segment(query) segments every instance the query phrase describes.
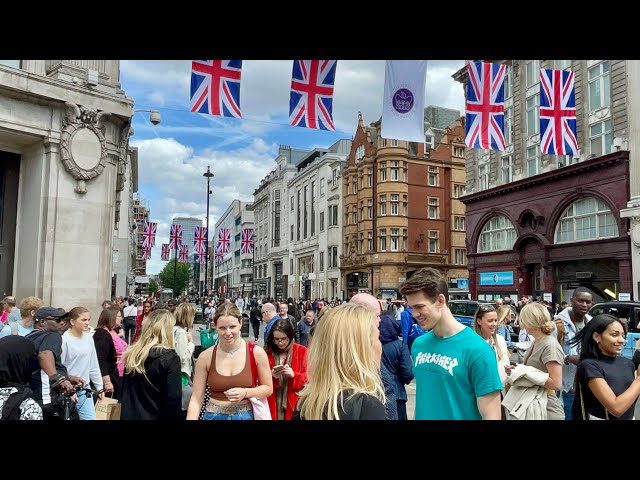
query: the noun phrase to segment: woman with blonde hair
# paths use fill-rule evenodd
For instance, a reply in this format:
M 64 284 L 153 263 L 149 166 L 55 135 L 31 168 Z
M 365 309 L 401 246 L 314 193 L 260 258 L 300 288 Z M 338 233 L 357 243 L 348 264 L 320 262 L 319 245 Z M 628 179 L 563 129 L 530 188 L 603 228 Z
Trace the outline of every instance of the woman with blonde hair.
M 497 322 L 496 331 L 497 335 L 502 336 L 505 340 L 506 346 L 509 350 L 514 348 L 514 344 L 511 339 L 511 335 L 508 326 L 511 320 L 512 309 L 507 305 L 501 305 L 497 311 Z
M 182 409 L 186 412 L 190 400 L 191 392 L 193 365 L 193 356 L 195 347 L 190 330 L 193 326 L 196 310 L 192 303 L 183 302 L 177 306 L 175 311 L 176 325 L 174 328 L 174 338 L 175 350 L 180 359 L 181 365 L 182 405 Z
M 523 364 L 528 369 L 522 369 L 520 364 L 513 369 L 509 366 L 511 381 L 515 377 L 520 377 L 518 370 L 533 372 L 528 377 L 541 379 L 538 386 L 546 389 L 546 419 L 553 420 L 565 420 L 564 407 L 555 393 L 562 387 L 562 367 L 564 360 L 564 353 L 559 343 L 551 334 L 555 329 L 555 325 L 552 321 L 548 309 L 540 303 L 528 303 L 521 309 L 519 317 L 520 325 L 535 339 L 524 355 Z M 505 403 L 511 392 L 510 390 L 503 404 L 508 408 Z
M 308 368 L 309 381 L 300 393 L 300 397 L 293 418 L 308 420 L 334 419 L 343 420 L 385 420 L 385 397 L 383 384 L 380 375 L 380 366 L 382 347 L 379 338 L 378 324 L 374 321 L 371 311 L 365 306 L 353 303 L 346 303 L 328 310 L 316 327 L 312 344 L 309 349 Z
M 256 344 L 245 342 L 241 337 L 242 316 L 238 307 L 228 301 L 218 305 L 212 321 L 219 336 L 217 344 L 203 351 L 197 358 L 191 397 L 187 414 L 187 420 L 250 420 L 254 419 L 252 404 L 249 398 L 267 398 L 273 393 L 273 386 L 271 369 L 265 350 Z
M 491 346 L 495 353 L 498 366 L 498 372 L 503 388 L 503 394 L 506 386 L 508 368 L 504 368 L 510 365 L 506 341 L 502 336 L 497 334 L 497 327 L 499 314 L 493 305 L 481 305 L 477 310 L 472 325 L 473 330 L 479 335 Z
M 182 418 L 181 401 L 182 396 L 180 359 L 174 349 L 173 328 L 175 324 L 175 315 L 166 309 L 159 309 L 151 312 L 145 319 L 144 326 L 137 341 L 124 354 L 125 374 L 123 378 L 121 401 L 122 405 L 121 420 L 177 420 Z

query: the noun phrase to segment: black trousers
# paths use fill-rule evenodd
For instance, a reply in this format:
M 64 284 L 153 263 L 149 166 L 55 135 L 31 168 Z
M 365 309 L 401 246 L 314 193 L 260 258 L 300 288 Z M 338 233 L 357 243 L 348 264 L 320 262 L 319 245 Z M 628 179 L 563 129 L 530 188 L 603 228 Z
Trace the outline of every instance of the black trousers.
M 137 325 L 136 317 L 125 317 L 123 320 L 124 335 L 124 339 L 130 344 L 135 332 Z
M 398 420 L 407 420 L 406 403 L 408 403 L 404 400 L 397 400 L 397 404 Z
M 256 320 L 258 321 L 253 321 L 251 322 L 252 324 L 254 336 L 254 338 L 258 338 L 259 336 L 259 332 L 260 328 L 261 320 Z

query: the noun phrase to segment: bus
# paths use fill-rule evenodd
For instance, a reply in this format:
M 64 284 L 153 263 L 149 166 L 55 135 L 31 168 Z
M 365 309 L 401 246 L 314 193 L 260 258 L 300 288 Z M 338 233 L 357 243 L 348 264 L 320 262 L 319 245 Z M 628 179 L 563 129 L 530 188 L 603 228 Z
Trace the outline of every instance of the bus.
M 159 300 L 161 303 L 165 303 L 169 301 L 169 300 L 173 298 L 173 290 L 168 288 L 167 288 L 160 290 L 160 296 Z

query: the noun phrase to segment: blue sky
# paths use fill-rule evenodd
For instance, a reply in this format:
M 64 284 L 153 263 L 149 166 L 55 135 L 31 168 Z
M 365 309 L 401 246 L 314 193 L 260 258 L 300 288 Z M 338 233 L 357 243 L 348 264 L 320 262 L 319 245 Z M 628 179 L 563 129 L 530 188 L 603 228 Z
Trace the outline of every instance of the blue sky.
M 292 68 L 292 60 L 243 60 L 240 100 L 243 119 L 234 119 L 189 112 L 191 60 L 122 60 L 120 80 L 126 95 L 133 99 L 135 109 L 155 109 L 160 111 L 162 120 L 158 126 L 151 125 L 148 112 L 135 113 L 133 119 L 134 134 L 129 143 L 139 149 L 139 194 L 151 209 L 150 220 L 158 223 L 156 246 L 147 265 L 147 273 L 159 273 L 166 263 L 160 260 L 160 245 L 168 242 L 169 229 L 173 216 L 191 216 L 206 219 L 206 180 L 202 175 L 209 165 L 214 174 L 210 202 L 210 230 L 233 199 L 252 201 L 254 188 L 274 168 L 279 144 L 304 149 L 329 146 L 342 138 L 352 138 L 356 128 L 358 112 L 362 112 L 365 125 L 377 120 L 381 117 L 384 85 L 384 60 L 339 60 L 337 64 L 333 105 L 333 116 L 337 131 L 332 132 L 289 126 L 288 121 L 289 97 Z M 427 63 L 426 104 L 457 109 L 464 114 L 464 97 L 462 85 L 452 79 L 451 75 L 465 64 L 463 60 L 436 60 Z

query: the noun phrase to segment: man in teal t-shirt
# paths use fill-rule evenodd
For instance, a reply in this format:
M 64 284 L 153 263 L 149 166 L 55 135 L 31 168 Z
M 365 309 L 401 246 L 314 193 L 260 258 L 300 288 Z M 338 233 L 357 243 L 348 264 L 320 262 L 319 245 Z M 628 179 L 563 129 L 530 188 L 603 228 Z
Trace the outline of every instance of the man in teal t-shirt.
M 400 287 L 401 293 L 406 296 L 408 305 L 413 309 L 413 315 L 422 329 L 429 332 L 415 340 L 411 349 L 416 386 L 416 420 L 460 420 L 501 419 L 501 396 L 502 385 L 498 372 L 495 354 L 489 344 L 472 330 L 456 320 L 447 306 L 448 288 L 446 281 L 440 272 L 432 268 L 422 268 Z

